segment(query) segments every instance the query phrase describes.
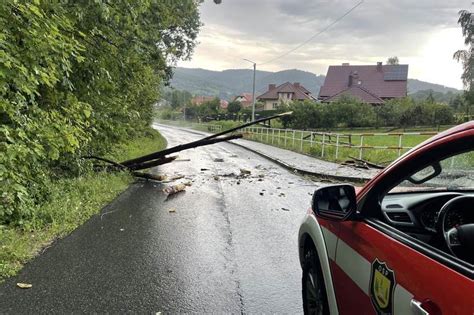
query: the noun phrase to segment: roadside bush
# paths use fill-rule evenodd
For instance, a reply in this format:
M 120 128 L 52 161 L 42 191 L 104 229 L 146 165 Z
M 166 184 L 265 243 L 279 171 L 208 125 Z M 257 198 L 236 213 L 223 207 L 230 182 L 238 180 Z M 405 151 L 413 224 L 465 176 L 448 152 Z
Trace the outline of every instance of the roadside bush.
M 283 126 L 298 129 L 328 129 L 336 127 L 348 128 L 359 127 L 383 127 L 432 126 L 450 124 L 455 122 L 454 110 L 447 104 L 425 101 L 415 101 L 409 97 L 405 98 L 388 101 L 381 105 L 374 105 L 363 103 L 355 99 L 347 97 L 342 97 L 338 100 L 330 103 L 319 103 L 307 101 L 301 102 L 294 102 L 287 106 L 283 106 L 278 110 L 283 111 L 293 110 L 293 115 L 289 117 L 285 117 L 281 119 Z
M 159 84 L 170 77 L 171 67 L 167 64 L 181 58 L 186 58 L 192 52 L 199 25 L 198 2 L 190 0 L 180 1 L 137 0 L 132 7 L 128 1 L 98 1 L 62 2 L 5 0 L 0 3 L 0 183 L 2 189 L 0 197 L 0 224 L 19 224 L 31 217 L 34 206 L 48 198 L 47 183 L 57 178 L 78 175 L 90 166 L 79 158 L 84 155 L 105 154 L 113 144 L 143 133 L 153 118 L 153 105 L 159 97 Z

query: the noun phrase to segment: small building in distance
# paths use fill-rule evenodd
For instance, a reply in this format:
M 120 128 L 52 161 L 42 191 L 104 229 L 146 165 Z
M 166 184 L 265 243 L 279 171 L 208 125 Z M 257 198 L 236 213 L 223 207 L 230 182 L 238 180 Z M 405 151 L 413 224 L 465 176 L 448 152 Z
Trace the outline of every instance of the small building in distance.
M 218 97 L 214 96 L 196 96 L 191 99 L 191 105 L 195 106 L 199 106 L 203 104 L 204 103 L 212 101 L 216 99 L 217 98 L 218 100 Z M 219 107 L 222 109 L 227 109 L 228 105 L 228 101 L 219 99 Z
M 191 104 L 197 106 L 198 106 L 206 102 L 208 102 L 213 100 L 217 97 L 213 96 L 194 96 L 191 100 Z
M 263 110 L 272 110 L 277 108 L 280 103 L 284 103 L 287 104 L 291 102 L 296 100 L 300 101 L 307 100 L 316 100 L 307 89 L 298 82 L 293 83 L 287 82 L 277 86 L 274 84 L 269 84 L 268 91 L 258 96 L 256 99 L 264 104 Z
M 252 106 L 253 100 L 253 94 L 251 93 L 241 93 L 240 95 L 236 96 L 233 100 L 233 101 L 237 101 L 241 103 L 243 109 L 244 108 L 249 108 Z
M 398 98 L 402 98 L 407 96 L 407 87 L 408 65 L 382 65 L 381 61 L 374 65 L 352 65 L 345 63 L 339 66 L 330 66 L 327 73 L 324 84 L 320 90 L 318 98 L 321 102 L 325 102 L 329 103 L 335 101 L 343 95 L 354 97 L 364 102 L 376 105 L 382 104 L 387 100 Z
M 227 109 L 229 102 L 225 100 L 220 100 L 220 108 L 223 109 Z

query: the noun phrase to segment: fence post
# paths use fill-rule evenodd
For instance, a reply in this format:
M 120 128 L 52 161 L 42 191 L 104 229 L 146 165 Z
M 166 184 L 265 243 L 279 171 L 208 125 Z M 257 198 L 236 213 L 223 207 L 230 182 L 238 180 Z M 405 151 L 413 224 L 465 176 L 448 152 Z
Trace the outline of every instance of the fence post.
M 359 155 L 359 159 L 362 159 L 363 151 L 363 141 L 364 137 L 362 134 L 360 137 L 360 142 Z
M 336 149 L 335 158 L 338 159 L 339 147 L 339 136 L 341 135 L 337 134 L 336 137 Z
M 295 144 L 296 130 L 293 130 L 293 146 L 292 144 L 293 150 L 295 148 Z
M 274 137 L 275 129 L 272 128 L 272 138 L 271 142 L 273 145 L 274 141 Z
M 287 129 L 285 129 L 284 134 L 284 146 L 286 149 L 287 145 Z
M 303 145 L 304 137 L 304 133 L 302 130 L 301 135 L 301 140 L 300 147 L 300 151 L 303 152 Z
M 281 129 L 278 129 L 278 145 L 280 145 L 280 142 L 281 138 L 280 140 L 281 136 Z
M 266 132 L 267 130 L 266 137 L 266 143 L 270 142 L 269 141 L 269 130 L 267 127 Z
M 260 140 L 262 143 L 263 141 L 263 127 L 261 127 L 260 130 L 260 137 L 261 135 Z
M 313 145 L 313 132 L 310 132 L 310 146 L 312 149 Z
M 398 155 L 400 158 L 401 154 L 402 140 L 403 134 L 401 134 L 399 135 L 398 148 L 399 146 L 398 151 Z
M 325 133 L 323 133 L 322 140 L 322 146 L 321 157 L 324 157 L 325 141 Z

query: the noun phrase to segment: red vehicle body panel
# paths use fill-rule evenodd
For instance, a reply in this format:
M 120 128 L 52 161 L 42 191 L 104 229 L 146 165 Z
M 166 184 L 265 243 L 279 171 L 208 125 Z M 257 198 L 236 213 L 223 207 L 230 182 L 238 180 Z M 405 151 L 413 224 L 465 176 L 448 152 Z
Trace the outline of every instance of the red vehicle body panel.
M 317 216 L 318 223 L 331 232 L 370 263 L 377 259 L 384 261 L 396 272 L 396 282 L 408 290 L 416 300 L 437 306 L 430 313 L 457 314 L 474 314 L 474 283 L 471 279 L 389 236 L 364 222 L 354 221 L 347 221 L 341 222 L 328 220 Z M 474 120 L 443 132 L 429 139 L 408 152 L 390 165 L 371 180 L 365 186 L 356 189 L 356 196 L 358 203 L 375 186 L 382 182 L 387 174 L 394 172 L 399 172 L 406 162 L 416 156 L 427 153 L 434 148 L 447 142 L 466 137 L 474 137 Z M 330 259 L 330 266 L 338 307 L 340 314 L 376 314 L 375 309 L 371 303 L 371 299 L 337 263 L 338 250 L 336 252 L 336 261 Z

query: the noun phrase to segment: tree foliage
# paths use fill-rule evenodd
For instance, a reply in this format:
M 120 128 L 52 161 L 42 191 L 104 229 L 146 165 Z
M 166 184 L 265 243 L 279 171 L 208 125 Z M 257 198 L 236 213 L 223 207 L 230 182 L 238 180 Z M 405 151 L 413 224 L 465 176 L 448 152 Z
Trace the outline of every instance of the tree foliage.
M 317 103 L 309 101 L 299 102 L 294 102 L 287 107 L 279 109 L 283 111 L 292 110 L 294 115 L 282 118 L 282 122 L 285 127 L 289 127 L 297 129 L 328 129 L 338 127 L 348 128 L 359 127 L 379 127 L 383 126 L 396 127 L 418 126 L 423 125 L 433 126 L 441 124 L 450 124 L 455 122 L 454 113 L 453 108 L 446 104 L 424 101 L 415 101 L 409 97 L 400 99 L 391 100 L 382 105 L 372 105 L 363 103 L 356 99 L 348 97 L 342 97 L 335 102 L 329 103 Z
M 180 108 L 186 106 L 190 106 L 192 97 L 192 95 L 190 92 L 183 90 L 172 89 L 168 89 L 164 91 L 162 98 L 167 101 L 168 104 L 174 109 Z
M 172 66 L 178 59 L 188 58 L 193 50 L 199 26 L 198 2 L 193 0 L 173 1 L 145 0 L 130 1 L 122 0 L 72 1 L 64 2 L 5 0 L 0 5 L 0 184 L 2 191 L 0 198 L 0 222 L 18 222 L 32 215 L 34 205 L 47 197 L 47 182 L 58 176 L 66 176 L 78 174 L 84 166 L 79 157 L 83 155 L 105 153 L 112 144 L 141 132 L 151 122 L 154 104 L 158 98 L 160 82 L 170 79 Z
M 388 58 L 386 63 L 389 65 L 397 65 L 399 64 L 399 60 L 397 56 L 392 56 L 394 57 L 390 57 Z
M 241 103 L 238 101 L 233 101 L 228 104 L 227 111 L 230 113 L 239 113 L 237 112 L 241 111 L 242 107 Z
M 462 34 L 465 39 L 464 43 L 468 48 L 464 50 L 459 50 L 454 53 L 453 58 L 457 60 L 462 62 L 463 66 L 463 73 L 461 77 L 465 86 L 467 91 L 473 91 L 474 89 L 474 27 L 474 23 L 470 12 L 466 10 L 460 10 L 459 15 L 458 24 L 460 24 L 462 29 Z

